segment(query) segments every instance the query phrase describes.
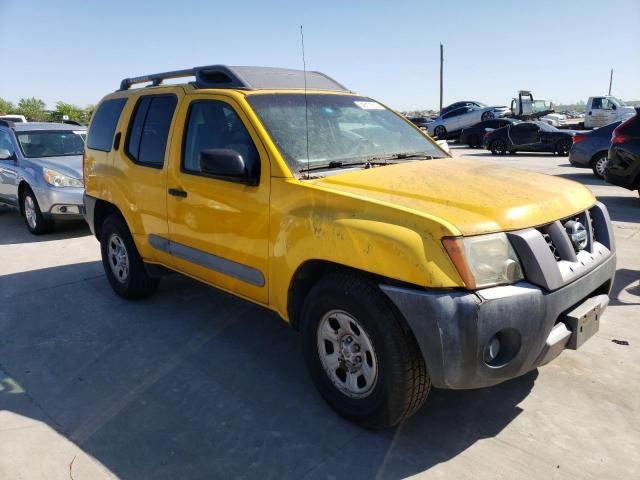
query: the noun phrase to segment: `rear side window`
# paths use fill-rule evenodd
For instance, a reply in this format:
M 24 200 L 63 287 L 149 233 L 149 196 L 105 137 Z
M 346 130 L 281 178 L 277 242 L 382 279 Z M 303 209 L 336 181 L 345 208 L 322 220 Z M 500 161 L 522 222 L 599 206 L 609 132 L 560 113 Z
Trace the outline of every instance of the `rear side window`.
M 127 100 L 126 98 L 119 98 L 110 100 L 104 101 L 95 113 L 87 139 L 87 146 L 89 149 L 98 150 L 109 152 L 111 149 L 116 126 L 123 108 Z
M 156 168 L 162 168 L 164 160 L 168 136 L 172 118 L 177 104 L 177 98 L 171 94 L 161 96 L 142 96 L 138 102 L 129 129 L 125 150 L 127 154 L 135 163 Z

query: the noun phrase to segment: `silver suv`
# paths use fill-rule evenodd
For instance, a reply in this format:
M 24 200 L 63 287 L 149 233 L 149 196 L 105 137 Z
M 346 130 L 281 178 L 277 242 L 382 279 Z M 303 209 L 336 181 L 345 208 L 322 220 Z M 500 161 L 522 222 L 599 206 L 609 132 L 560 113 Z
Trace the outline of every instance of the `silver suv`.
M 15 123 L 5 120 L 0 120 L 0 202 L 18 207 L 26 222 L 28 229 L 34 234 L 41 234 L 51 232 L 55 220 L 81 219 L 83 206 L 82 157 L 87 128 L 76 124 L 40 123 Z

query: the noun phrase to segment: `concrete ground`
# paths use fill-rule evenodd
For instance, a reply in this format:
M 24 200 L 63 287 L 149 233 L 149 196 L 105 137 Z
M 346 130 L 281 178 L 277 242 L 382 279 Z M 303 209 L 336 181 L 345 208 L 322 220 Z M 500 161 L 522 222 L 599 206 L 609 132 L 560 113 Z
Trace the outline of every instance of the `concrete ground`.
M 162 280 L 159 294 L 142 302 L 127 302 L 113 294 L 101 270 L 98 244 L 82 224 L 69 225 L 46 237 L 32 237 L 15 211 L 0 207 L 0 479 L 161 479 L 240 478 L 353 479 L 418 477 L 428 479 L 497 479 L 530 478 L 553 479 L 640 479 L 640 202 L 632 193 L 597 180 L 589 171 L 570 168 L 566 158 L 543 155 L 493 157 L 485 151 L 453 148 L 453 152 L 483 162 L 497 162 L 572 179 L 587 185 L 609 208 L 614 221 L 618 253 L 618 272 L 610 306 L 602 319 L 600 332 L 578 351 L 566 351 L 550 365 L 494 388 L 472 391 L 433 391 L 424 408 L 399 428 L 385 432 L 367 432 L 339 418 L 317 395 L 303 365 L 299 337 L 273 314 L 175 274 Z

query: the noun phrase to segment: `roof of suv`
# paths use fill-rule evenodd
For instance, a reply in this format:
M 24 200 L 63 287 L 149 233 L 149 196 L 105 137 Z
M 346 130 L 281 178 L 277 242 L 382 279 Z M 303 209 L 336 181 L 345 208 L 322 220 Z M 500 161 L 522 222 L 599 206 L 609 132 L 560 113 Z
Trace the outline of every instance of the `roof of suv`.
M 197 88 L 214 88 L 248 90 L 274 90 L 293 89 L 300 90 L 304 89 L 333 91 L 351 93 L 351 91 L 330 77 L 320 72 L 268 67 L 242 66 L 211 65 L 182 70 L 151 74 L 130 78 L 123 79 L 120 85 L 120 90 L 127 90 L 134 84 L 151 82 L 152 87 L 160 85 L 164 80 L 187 77 L 195 77 L 195 82 L 191 83 Z

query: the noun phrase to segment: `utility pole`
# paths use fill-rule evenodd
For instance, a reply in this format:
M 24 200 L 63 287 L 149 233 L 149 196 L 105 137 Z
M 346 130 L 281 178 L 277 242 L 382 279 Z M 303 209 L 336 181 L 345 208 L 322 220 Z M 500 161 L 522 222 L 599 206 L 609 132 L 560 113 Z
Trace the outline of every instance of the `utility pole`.
M 441 42 L 440 45 L 440 111 L 442 111 L 443 105 L 443 60 L 444 62 L 443 55 L 443 46 Z
M 611 69 L 610 77 L 610 81 L 608 95 L 611 96 L 612 83 L 613 73 L 613 69 Z

